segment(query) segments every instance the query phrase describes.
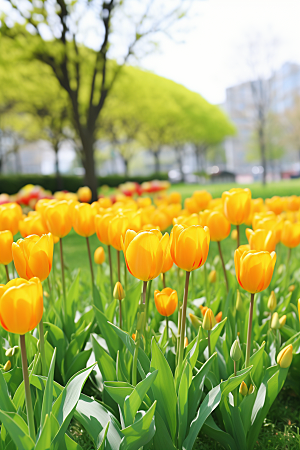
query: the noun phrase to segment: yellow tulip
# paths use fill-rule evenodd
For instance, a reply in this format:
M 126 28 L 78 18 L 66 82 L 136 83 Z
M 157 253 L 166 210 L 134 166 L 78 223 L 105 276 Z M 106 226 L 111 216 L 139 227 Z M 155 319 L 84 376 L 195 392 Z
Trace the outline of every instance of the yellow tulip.
M 143 281 L 148 281 L 157 277 L 161 273 L 169 240 L 169 236 L 167 233 L 163 236 L 159 230 L 143 231 L 137 233 L 132 230 L 127 230 L 124 240 L 122 237 L 122 247 L 127 266 L 128 269 L 133 276 Z
M 178 302 L 177 291 L 172 289 L 168 287 L 166 287 L 160 292 L 159 290 L 155 290 L 154 293 L 154 298 L 156 307 L 158 312 L 163 316 L 168 317 L 174 313 L 176 309 Z
M 44 235 L 42 234 L 47 234 L 49 231 L 44 220 L 43 221 L 42 215 L 38 212 L 33 210 L 32 214 L 28 215 L 28 216 L 21 219 L 19 223 L 19 230 L 23 238 L 24 238 L 33 234 L 40 236 Z
M 7 204 L 0 205 L 0 231 L 4 231 L 8 230 L 11 231 L 12 235 L 18 234 L 17 233 L 19 229 L 19 222 L 22 218 L 22 208 L 16 203 L 5 203 Z
M 62 200 L 54 203 L 50 203 L 44 210 L 44 215 L 48 229 L 55 236 L 62 238 L 66 236 L 71 230 L 72 226 L 72 221 L 69 204 L 66 200 Z
M 257 229 L 259 230 L 254 231 L 251 229 L 247 228 L 246 231 L 246 235 L 249 242 L 250 248 L 252 250 L 262 251 L 266 251 L 270 252 L 275 251 L 277 240 L 276 235 L 277 234 L 270 230 L 263 230 Z
M 166 250 L 164 261 L 162 269 L 162 273 L 165 273 L 171 269 L 173 265 L 173 260 L 171 256 L 170 249 L 170 243 L 169 243 Z
M 99 214 L 95 216 L 95 227 L 97 236 L 100 242 L 106 245 L 110 245 L 108 233 L 109 225 L 114 216 L 112 213 L 108 213 L 103 215 L 99 215 Z
M 288 197 L 288 209 L 291 211 L 298 211 L 300 208 L 300 197 L 295 195 L 291 195 L 293 196 Z
M 9 359 L 5 364 L 3 368 L 4 372 L 8 372 L 11 368 L 11 362 Z
M 125 234 L 128 229 L 129 225 L 129 218 L 122 214 L 120 214 L 116 216 L 109 222 L 108 231 L 109 244 L 113 246 L 116 250 L 120 251 L 122 250 L 122 246 L 121 241 L 124 240 Z
M 172 259 L 177 266 L 188 272 L 195 270 L 203 265 L 206 261 L 209 249 L 210 237 L 209 230 L 207 227 L 203 227 L 199 225 L 192 226 L 178 225 L 176 224 L 172 230 L 170 238 L 171 242 L 170 246 Z
M 300 297 L 298 300 L 298 304 L 297 302 L 298 306 L 298 313 L 299 323 L 300 321 Z
M 198 206 L 198 211 L 205 210 L 209 204 L 212 199 L 212 195 L 208 192 L 205 190 L 201 190 L 203 191 L 195 191 L 192 196 L 192 197 L 196 202 Z
M 277 357 L 277 364 L 279 364 L 281 368 L 287 368 L 291 365 L 293 356 L 293 348 L 292 344 L 290 344 L 283 348 L 279 353 Z
M 277 305 L 277 303 L 275 293 L 276 292 L 272 291 L 270 296 L 269 297 L 267 307 L 268 305 L 268 308 L 271 312 L 275 310 Z
M 100 246 L 95 250 L 94 255 L 94 262 L 99 265 L 103 264 L 103 263 L 105 260 L 105 253 L 103 247 Z
M 0 264 L 8 265 L 12 260 L 12 252 L 13 236 L 11 232 L 12 231 L 7 230 L 5 231 L 1 231 L 0 234 L 0 247 L 1 251 L 0 252 Z
M 238 232 L 237 234 L 237 229 L 233 229 L 231 233 L 231 239 L 233 240 L 237 240 L 237 238 Z
M 189 313 L 189 315 L 191 322 L 195 329 L 196 327 L 197 331 L 201 325 L 202 327 L 202 323 L 200 319 L 195 315 L 191 313 Z
M 202 211 L 199 216 L 200 218 L 200 225 L 209 227 L 210 237 L 211 241 L 220 241 L 228 237 L 231 229 L 231 225 L 222 212 L 218 211 L 208 210 Z
M 98 199 L 99 207 L 105 209 L 110 208 L 112 206 L 112 202 L 110 198 L 108 197 L 103 197 Z
M 97 213 L 97 209 L 92 207 L 92 205 L 86 203 L 82 203 L 75 206 L 74 210 L 73 223 L 73 227 L 76 233 L 84 237 L 88 237 L 92 236 L 95 232 L 95 218 Z
M 158 209 L 153 213 L 151 220 L 151 223 L 156 226 L 159 226 L 160 230 L 164 231 L 165 230 L 172 224 L 172 218 L 170 221 L 170 219 L 166 213 Z
M 225 216 L 230 223 L 235 225 L 239 225 L 245 222 L 250 214 L 251 206 L 251 191 L 248 189 L 235 188 L 228 191 L 223 192 L 222 196 L 224 211 Z
M 267 212 L 269 213 L 258 213 L 254 214 L 252 226 L 254 231 L 260 229 L 269 230 L 273 231 L 276 235 L 276 239 L 277 243 L 280 241 L 283 224 L 284 222 L 282 217 L 281 216 L 277 216 L 271 211 Z
M 281 234 L 281 241 L 286 247 L 290 248 L 294 248 L 300 244 L 300 223 L 292 223 L 289 221 L 284 221 L 284 222 Z
M 170 193 L 168 197 L 168 203 L 171 204 L 181 204 L 182 200 L 182 197 L 180 193 L 175 191 L 171 193 Z
M 213 284 L 214 283 L 216 282 L 217 278 L 217 274 L 216 270 L 213 270 L 209 273 L 208 278 L 209 283 Z
M 246 396 L 248 393 L 248 389 L 246 384 L 243 380 L 240 386 L 239 391 L 239 392 L 242 396 Z
M 184 207 L 190 214 L 197 213 L 200 211 L 200 208 L 197 202 L 194 198 L 186 198 L 184 202 Z
M 264 211 L 265 209 L 264 200 L 261 198 L 251 199 L 251 204 L 250 213 L 246 221 L 245 222 L 248 226 L 252 225 L 252 223 L 253 217 L 255 213 Z
M 211 309 L 209 308 L 208 308 L 205 313 L 203 321 L 203 329 L 207 330 L 208 331 L 212 330 L 212 329 L 216 324 L 217 323 L 215 319 L 214 315 Z
M 80 202 L 84 202 L 88 203 L 91 201 L 92 197 L 92 192 L 90 188 L 86 186 L 78 189 L 77 194 L 78 198 Z
M 15 267 L 20 277 L 28 280 L 34 277 L 36 277 L 43 281 L 49 276 L 52 266 L 53 256 L 53 238 L 51 232 L 41 237 L 34 235 L 29 236 L 24 239 L 19 239 L 17 242 L 12 244 L 12 253 Z
M 278 215 L 283 211 L 284 207 L 284 203 L 282 198 L 278 196 L 274 196 L 274 197 L 268 199 L 268 197 L 265 201 L 265 203 L 268 209 Z
M 144 208 L 149 206 L 153 203 L 152 202 L 150 197 L 138 197 L 137 200 L 137 204 L 138 208 Z
M 286 315 L 283 315 L 279 320 L 280 325 L 280 329 L 283 328 L 283 327 L 286 323 Z
M 43 293 L 41 281 L 35 277 L 28 281 L 21 278 L 14 279 L 9 282 L 0 288 L 0 323 L 5 330 L 9 332 L 22 335 L 34 329 L 42 319 L 43 311 Z
M 179 217 L 173 219 L 173 224 L 180 224 L 189 226 L 194 225 L 200 225 L 204 226 L 200 223 L 200 219 L 198 214 L 194 213 L 188 216 L 182 216 L 184 215 L 178 216 Z M 181 212 L 182 214 L 182 211 Z
M 271 319 L 271 328 L 274 330 L 276 330 L 280 328 L 280 326 L 279 317 L 277 312 L 274 312 Z
M 242 288 L 251 293 L 255 293 L 263 291 L 269 286 L 273 273 L 276 260 L 276 252 L 269 253 L 264 251 L 260 252 L 253 250 L 245 250 L 244 246 L 240 246 L 235 252 L 234 257 L 236 275 L 239 283 Z

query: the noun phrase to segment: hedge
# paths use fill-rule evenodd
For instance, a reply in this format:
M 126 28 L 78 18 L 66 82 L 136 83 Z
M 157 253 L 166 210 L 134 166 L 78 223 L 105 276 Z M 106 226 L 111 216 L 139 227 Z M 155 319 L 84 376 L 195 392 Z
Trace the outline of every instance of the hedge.
M 51 175 L 23 174 L 13 174 L 9 175 L 0 175 L 0 193 L 15 194 L 24 186 L 28 184 L 39 185 L 45 189 L 53 192 L 57 190 L 57 179 L 55 175 Z M 162 180 L 168 180 L 168 173 L 154 173 L 154 174 L 147 176 L 128 177 L 120 175 L 112 175 L 104 177 L 98 177 L 98 186 L 107 185 L 110 187 L 116 187 L 128 181 L 135 181 L 139 183 L 155 179 Z M 68 175 L 61 175 L 61 189 L 67 190 L 73 192 L 77 192 L 78 188 L 84 185 L 83 177 Z

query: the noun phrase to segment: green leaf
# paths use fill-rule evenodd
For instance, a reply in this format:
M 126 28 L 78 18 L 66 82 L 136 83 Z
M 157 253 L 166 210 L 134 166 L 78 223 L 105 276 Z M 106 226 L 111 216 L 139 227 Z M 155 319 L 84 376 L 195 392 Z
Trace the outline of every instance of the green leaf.
M 154 398 L 157 400 L 157 410 L 165 422 L 169 431 L 173 441 L 175 440 L 176 430 L 176 423 L 177 399 L 174 382 L 173 374 L 167 361 L 158 346 L 155 339 L 152 337 L 152 355 L 150 371 L 158 370 L 158 374 L 152 385 L 152 390 Z
M 187 436 L 183 444 L 183 450 L 192 450 L 193 446 L 198 435 L 200 431 L 208 416 L 216 409 L 219 404 L 221 400 L 222 393 L 220 384 L 209 392 L 202 403 L 195 418 L 192 422 Z
M 132 332 L 132 327 L 136 318 L 142 287 L 142 282 L 137 282 L 139 283 L 134 284 L 131 288 L 127 290 L 126 295 L 126 300 L 122 304 L 122 308 L 124 304 L 124 313 L 124 329 Z
M 96 360 L 103 379 L 105 381 L 116 381 L 116 364 L 112 357 L 110 356 L 98 342 L 94 336 L 92 336 L 92 344 L 95 355 Z
M 141 417 L 140 419 L 135 421 L 133 424 L 126 428 L 122 429 L 122 433 L 124 437 L 121 442 L 119 450 L 139 450 L 143 446 L 147 444 L 153 437 L 155 433 L 155 425 L 154 414 L 156 406 L 156 400 L 151 407 L 146 413 L 142 412 L 140 413 Z
M 53 355 L 49 371 L 45 389 L 43 400 L 40 424 L 42 428 L 44 425 L 45 419 L 47 414 L 49 416 L 52 410 L 53 394 L 53 381 L 55 364 L 56 356 L 56 350 L 55 348 Z M 51 431 L 51 426 L 50 429 Z
M 81 394 L 79 401 L 76 407 L 75 418 L 79 421 L 89 434 L 93 440 L 96 447 L 100 435 L 102 431 L 109 424 L 106 441 L 107 450 L 113 450 L 118 449 L 122 438 L 123 437 L 120 430 L 120 425 L 116 419 L 104 406 L 88 397 L 83 394 Z
M 129 396 L 125 398 L 124 405 L 124 412 L 125 426 L 128 426 L 133 423 L 136 414 L 148 390 L 152 384 L 156 377 L 158 372 L 154 370 L 154 372 L 147 374 L 146 378 L 139 383 L 137 385 Z
M 188 396 L 188 423 L 190 423 L 195 416 L 197 410 L 201 400 L 204 384 L 205 378 L 217 356 L 217 353 L 214 353 L 202 366 L 198 372 L 193 378 L 189 389 Z
M 99 309 L 94 306 L 95 317 L 97 321 L 102 336 L 105 340 L 111 356 L 115 361 L 119 344 L 118 338 L 117 340 L 114 330 L 111 328 L 110 323 L 106 317 Z
M 104 450 L 105 446 L 105 442 L 107 435 L 110 424 L 110 422 L 108 422 L 105 428 L 103 428 L 98 437 L 96 446 L 97 448 L 97 450 Z
M 35 444 L 29 435 L 28 431 L 28 427 L 24 420 L 15 412 L 5 412 L 0 410 L 0 420 L 15 444 L 18 450 L 30 450 L 34 449 Z
M 226 316 L 224 319 L 215 326 L 211 332 L 211 338 L 210 336 L 211 344 L 211 352 L 213 353 L 219 337 L 222 331 L 227 320 Z
M 222 391 L 222 397 L 227 397 L 229 393 L 233 391 L 234 389 L 240 385 L 240 384 L 252 370 L 252 366 L 249 367 L 240 371 L 238 371 L 236 376 L 231 376 L 228 380 L 224 381 L 220 384 Z
M 149 373 L 150 369 L 150 361 L 148 357 L 144 351 L 141 347 L 139 347 L 138 352 L 138 362 L 137 366 L 140 374 L 142 378 L 145 378 L 146 374 Z M 135 343 L 134 341 L 128 333 L 122 330 L 115 325 L 111 323 L 110 324 L 110 325 L 121 339 L 133 357 L 135 348 Z
M 62 371 L 63 366 L 63 362 L 66 350 L 66 340 L 65 336 L 63 332 L 60 328 L 53 324 L 52 323 L 44 322 L 44 325 L 45 331 L 48 331 L 48 339 L 53 348 L 55 348 L 56 346 L 57 352 L 56 360 L 60 371 Z
M 102 297 L 99 292 L 98 288 L 97 288 L 94 283 L 93 288 L 93 302 L 95 307 L 102 312 L 104 311 L 105 307 L 105 302 L 102 301 Z
M 236 445 L 233 438 L 227 433 L 218 427 L 214 421 L 211 415 L 206 419 L 206 420 L 202 428 L 203 432 L 204 433 L 208 436 L 216 441 L 222 445 L 223 445 L 226 450 L 241 450 Z
M 253 368 L 251 372 L 251 377 L 254 382 L 255 385 L 258 386 L 260 385 L 263 375 L 263 354 L 265 345 L 265 341 L 261 346 L 258 351 L 257 351 L 250 357 L 250 361 L 249 364 L 253 366 Z
M 52 409 L 53 414 L 58 421 L 60 428 L 53 441 L 54 444 L 58 443 L 62 436 L 66 431 L 73 415 L 75 409 L 81 393 L 83 386 L 90 374 L 94 367 L 94 364 L 92 366 L 79 372 L 71 378 L 62 392 L 55 402 Z
M 9 395 L 7 385 L 2 373 L 0 369 L 0 409 L 6 412 L 13 412 L 17 411 Z
M 160 415 L 156 409 L 155 416 L 155 421 L 156 431 L 153 439 L 154 445 L 155 450 L 156 448 L 160 448 L 166 450 L 177 450 L 173 443 L 172 439 L 165 423 L 165 422 Z
M 90 331 L 92 326 L 92 322 L 90 322 L 87 326 L 80 331 L 75 334 L 66 351 L 64 358 L 64 368 L 65 373 L 67 372 L 75 357 L 77 355 L 82 351 L 90 335 Z
M 189 389 L 192 379 L 192 368 L 189 362 L 190 361 L 186 361 L 184 370 L 181 377 L 180 382 L 178 393 L 178 445 L 180 449 L 183 441 L 185 439 L 188 422 L 188 404 L 189 406 L 188 400 L 189 396 L 188 395 Z
M 41 422 L 41 428 L 42 426 L 41 432 L 34 450 L 46 450 L 50 449 L 51 443 L 51 422 L 50 415 L 49 417 L 47 413 L 43 422 Z
M 92 348 L 88 349 L 90 350 L 85 350 L 80 352 L 80 353 L 75 356 L 73 361 L 65 375 L 65 381 L 69 380 L 72 376 L 81 370 L 85 368 L 90 357 L 92 352 Z
M 66 434 L 65 433 L 64 438 L 66 450 L 83 450 L 83 448 Z

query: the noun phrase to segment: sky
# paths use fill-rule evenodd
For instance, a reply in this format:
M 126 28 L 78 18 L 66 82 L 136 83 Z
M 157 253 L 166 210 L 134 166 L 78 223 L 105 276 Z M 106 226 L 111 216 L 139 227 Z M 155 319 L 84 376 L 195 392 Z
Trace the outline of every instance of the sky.
M 272 69 L 280 67 L 285 61 L 300 62 L 300 0 L 196 0 L 186 24 L 183 43 L 178 43 L 178 39 L 171 40 L 166 37 L 160 40 L 159 51 L 141 59 L 139 65 L 160 75 L 171 79 L 200 94 L 212 103 L 219 104 L 224 102 L 227 87 L 247 80 L 252 77 L 252 73 L 247 64 L 245 55 L 249 41 L 255 36 L 259 36 L 260 42 L 277 42 L 272 59 Z

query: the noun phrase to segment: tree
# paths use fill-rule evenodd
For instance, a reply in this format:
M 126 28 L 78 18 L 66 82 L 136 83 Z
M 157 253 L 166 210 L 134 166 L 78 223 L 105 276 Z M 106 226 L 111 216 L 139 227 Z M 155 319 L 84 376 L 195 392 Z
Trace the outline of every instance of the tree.
M 30 46 L 27 46 L 25 29 L 17 26 L 10 27 L 9 18 L 3 20 L 2 30 L 6 35 L 23 42 L 29 57 L 42 62 L 51 68 L 61 87 L 67 94 L 72 106 L 72 120 L 82 147 L 82 158 L 85 170 L 85 181 L 91 188 L 95 199 L 97 192 L 97 182 L 94 164 L 94 147 L 96 136 L 97 121 L 111 90 L 123 67 L 133 55 L 141 56 L 143 52 L 151 50 L 151 40 L 156 35 L 171 28 L 177 20 L 185 16 L 184 7 L 187 1 L 162 2 L 153 0 L 142 2 L 133 2 L 129 0 L 91 0 L 83 3 L 78 0 L 71 2 L 63 0 L 45 0 L 39 3 L 31 0 L 25 10 L 23 0 L 7 0 L 13 9 L 17 10 L 21 18 L 33 33 L 35 38 Z M 92 18 L 94 50 L 81 45 L 79 38 L 85 34 L 85 20 Z M 120 48 L 125 49 L 121 55 L 116 50 Z M 112 59 L 117 58 L 118 64 Z
M 293 151 L 297 151 L 298 155 L 298 159 L 300 163 L 300 94 L 294 96 L 293 106 L 285 111 L 281 118 L 281 123 L 285 131 L 284 137 L 283 144 Z

